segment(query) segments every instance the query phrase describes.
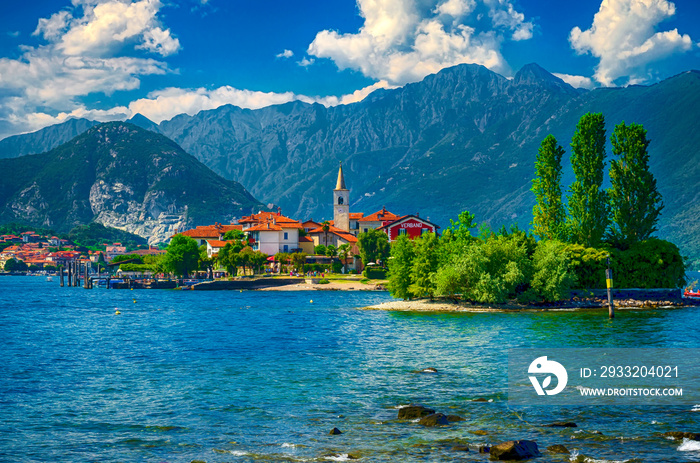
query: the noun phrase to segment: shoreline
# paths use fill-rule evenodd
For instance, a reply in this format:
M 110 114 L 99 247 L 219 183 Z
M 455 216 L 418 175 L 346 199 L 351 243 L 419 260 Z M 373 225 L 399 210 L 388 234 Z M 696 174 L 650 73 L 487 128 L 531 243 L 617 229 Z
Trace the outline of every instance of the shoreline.
M 603 303 L 597 300 L 571 301 L 566 301 L 559 304 L 541 305 L 526 305 L 514 303 L 494 304 L 475 304 L 468 302 L 453 302 L 445 300 L 413 299 L 415 300 L 396 300 L 365 307 L 361 310 L 374 310 L 412 312 L 451 312 L 474 313 L 492 313 L 496 312 L 505 313 L 540 312 L 562 312 L 607 310 L 607 300 Z M 623 299 L 625 300 L 614 300 L 615 310 L 645 310 L 672 309 L 698 305 L 695 301 L 685 299 L 678 301 L 659 300 L 655 301 L 645 300 Z

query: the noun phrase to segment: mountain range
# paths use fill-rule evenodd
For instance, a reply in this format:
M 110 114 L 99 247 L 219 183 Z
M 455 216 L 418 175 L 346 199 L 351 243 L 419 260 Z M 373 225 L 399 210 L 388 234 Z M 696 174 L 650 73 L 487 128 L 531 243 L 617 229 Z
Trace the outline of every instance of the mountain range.
M 700 72 L 689 71 L 653 85 L 587 90 L 575 89 L 536 64 L 529 64 L 509 79 L 478 65 L 458 65 L 397 89 L 376 91 L 359 103 L 332 107 L 296 102 L 252 110 L 227 105 L 191 116 L 183 114 L 157 124 L 138 114 L 130 122 L 168 137 L 215 172 L 242 185 L 262 202 L 279 204 L 286 215 L 303 219 L 311 218 L 332 218 L 331 195 L 339 162 L 343 162 L 353 212 L 370 213 L 384 206 L 395 213 L 417 213 L 444 227 L 463 210 L 469 210 L 493 228 L 514 223 L 528 229 L 535 198 L 530 191 L 538 145 L 551 132 L 567 151 L 563 183 L 565 189 L 574 180 L 569 161 L 569 144 L 579 118 L 587 112 L 603 112 L 609 136 L 617 123 L 641 123 L 648 131 L 651 168 L 665 203 L 657 235 L 675 241 L 691 259 L 700 259 L 699 205 L 694 202 L 700 193 L 698 180 L 700 132 L 695 130 L 700 100 Z M 77 120 L 0 141 L 0 157 L 13 157 L 48 149 L 87 129 L 93 122 Z
M 0 171 L 5 172 L 5 177 L 0 185 L 0 222 L 22 222 L 66 232 L 75 226 L 95 222 L 147 237 L 150 243 L 164 242 L 177 231 L 199 224 L 227 220 L 263 208 L 240 184 L 220 177 L 164 136 L 128 123 L 112 122 L 91 127 L 84 133 L 45 153 L 0 160 Z

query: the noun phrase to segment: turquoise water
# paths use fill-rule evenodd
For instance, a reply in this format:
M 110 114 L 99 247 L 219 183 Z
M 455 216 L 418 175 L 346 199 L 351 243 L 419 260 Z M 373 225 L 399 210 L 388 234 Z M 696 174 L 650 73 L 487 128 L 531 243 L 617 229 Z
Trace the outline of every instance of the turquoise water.
M 541 448 L 560 443 L 593 460 L 700 461 L 700 445 L 667 440 L 659 434 L 671 430 L 700 432 L 700 412 L 692 412 L 693 406 L 637 408 L 563 407 L 509 407 L 507 401 L 507 349 L 511 347 L 700 347 L 700 311 L 695 308 L 647 311 L 621 311 L 612 323 L 603 312 L 493 314 L 423 314 L 356 310 L 360 307 L 391 299 L 385 292 L 206 292 L 64 288 L 37 277 L 2 277 L 0 287 L 0 461 L 133 462 L 333 461 L 346 459 L 348 454 L 366 461 L 487 461 L 485 454 L 452 452 L 454 443 L 480 445 L 515 439 L 533 439 Z M 398 405 L 419 402 L 443 412 L 462 415 L 467 420 L 444 428 L 424 428 L 416 423 L 395 420 Z M 542 428 L 541 424 L 561 420 L 578 422 L 578 429 Z M 438 368 L 439 374 L 416 374 L 411 371 L 429 367 Z M 537 461 L 569 461 L 569 457 L 546 455 Z M 344 431 L 340 436 L 327 435 L 334 426 Z M 484 437 L 470 433 L 479 429 L 489 432 Z M 485 403 L 471 402 L 476 397 L 493 401 Z

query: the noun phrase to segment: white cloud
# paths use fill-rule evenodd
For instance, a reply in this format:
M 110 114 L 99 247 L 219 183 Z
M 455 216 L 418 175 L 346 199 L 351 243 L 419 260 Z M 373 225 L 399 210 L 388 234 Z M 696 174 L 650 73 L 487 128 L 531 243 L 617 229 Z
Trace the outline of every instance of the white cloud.
M 513 40 L 524 40 L 532 37 L 532 24 L 526 21 L 524 15 L 516 11 L 510 0 L 480 0 L 479 4 L 474 0 L 357 0 L 364 24 L 357 33 L 340 34 L 336 31 L 325 30 L 318 33 L 308 49 L 308 53 L 313 56 L 332 59 L 340 69 L 355 69 L 372 78 L 385 80 L 393 85 L 399 85 L 420 80 L 427 75 L 447 67 L 464 63 L 477 63 L 499 72 L 506 72 L 508 67 L 500 52 L 500 44 L 508 37 Z M 479 30 L 477 26 L 481 21 L 483 14 L 477 12 L 478 8 L 486 9 L 490 21 L 489 30 Z M 459 22 L 463 16 L 471 16 Z
M 623 77 L 627 79 L 627 83 L 634 83 L 646 81 L 649 72 L 647 68 L 650 63 L 677 53 L 688 51 L 694 46 L 689 35 L 681 35 L 676 29 L 656 33 L 657 25 L 675 14 L 675 4 L 666 0 L 603 0 L 590 28 L 583 31 L 577 26 L 571 30 L 569 40 L 573 49 L 580 54 L 588 53 L 600 59 L 593 78 L 604 85 L 610 86 Z
M 456 19 L 461 18 L 467 14 L 471 13 L 474 9 L 476 5 L 475 0 L 447 0 L 437 6 L 434 10 L 435 13 L 449 15 Z
M 303 67 L 307 67 L 311 65 L 315 62 L 315 59 L 314 58 L 310 58 L 304 57 L 303 59 L 297 62 L 298 65 Z
M 140 47 L 165 56 L 177 52 L 180 48 L 179 41 L 171 35 L 169 30 L 163 30 L 157 18 L 157 14 L 162 5 L 159 0 L 141 0 L 136 2 L 115 0 L 101 2 L 73 2 L 83 9 L 83 15 L 77 18 L 67 11 L 62 11 L 53 15 L 48 19 L 41 18 L 34 34 L 41 35 L 47 40 L 55 43 L 56 49 L 66 55 L 94 55 L 101 56 L 119 49 L 131 41 L 141 40 Z
M 167 64 L 157 59 L 128 56 L 133 50 L 142 49 L 157 55 L 168 56 L 180 50 L 179 41 L 159 22 L 158 13 L 162 5 L 158 0 L 73 0 L 73 7 L 39 20 L 33 35 L 41 37 L 48 43 L 37 47 L 21 46 L 22 54 L 18 59 L 0 58 L 0 123 L 10 124 L 24 130 L 72 117 L 92 115 L 101 120 L 113 116 L 105 112 L 87 110 L 80 102 L 81 97 L 97 93 L 111 94 L 139 88 L 141 76 L 166 74 L 169 70 Z
M 589 77 L 575 75 L 556 73 L 552 74 L 570 85 L 575 88 L 580 88 L 591 89 L 595 86 L 592 79 Z
M 289 58 L 293 56 L 294 54 L 292 50 L 286 49 L 284 51 L 276 55 L 276 58 Z

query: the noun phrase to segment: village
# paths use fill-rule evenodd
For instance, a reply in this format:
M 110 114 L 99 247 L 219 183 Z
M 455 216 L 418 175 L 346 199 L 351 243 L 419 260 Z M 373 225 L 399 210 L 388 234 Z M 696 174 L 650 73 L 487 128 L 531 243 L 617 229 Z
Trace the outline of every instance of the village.
M 218 263 L 219 254 L 227 245 L 243 241 L 255 252 L 267 255 L 265 273 L 281 273 L 284 266 L 276 257 L 298 253 L 304 256 L 305 263 L 329 270 L 333 269 L 333 262 L 341 272 L 360 273 L 369 262 L 363 263 L 358 235 L 372 231 L 379 231 L 384 233 L 389 244 L 403 234 L 412 239 L 426 233 L 438 233 L 439 226 L 415 214 L 399 215 L 384 208 L 370 214 L 350 211 L 350 192 L 346 185 L 341 163 L 338 172 L 337 181 L 332 193 L 333 219 L 328 221 L 298 220 L 285 216 L 279 208 L 276 212 L 264 211 L 241 217 L 236 223 L 228 224 L 214 223 L 176 233 L 171 239 L 179 235 L 193 239 L 199 247 L 206 246 L 206 257 L 216 264 L 206 276 L 212 277 L 233 276 L 227 274 L 225 266 Z M 128 249 L 120 243 L 103 244 L 104 250 L 82 250 L 67 240 L 54 236 L 42 236 L 32 231 L 27 231 L 17 235 L 1 235 L 0 243 L 6 246 L 0 253 L 0 270 L 6 272 L 25 272 L 52 273 L 63 267 L 75 266 L 81 268 L 89 267 L 93 271 L 107 270 L 112 274 L 134 277 L 141 273 L 120 265 L 149 256 L 159 256 L 168 252 L 162 247 L 148 246 L 144 249 Z M 126 255 L 133 259 L 123 259 Z

